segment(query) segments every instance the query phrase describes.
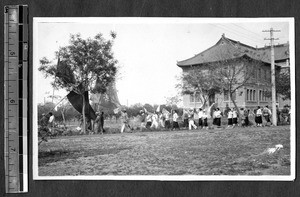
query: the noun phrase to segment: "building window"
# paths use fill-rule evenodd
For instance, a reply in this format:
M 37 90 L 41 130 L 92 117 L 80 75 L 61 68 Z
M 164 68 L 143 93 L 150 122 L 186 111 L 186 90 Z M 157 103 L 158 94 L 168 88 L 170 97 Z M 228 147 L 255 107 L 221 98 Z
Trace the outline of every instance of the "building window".
M 249 101 L 249 89 L 247 89 L 247 101 Z
M 229 101 L 230 99 L 229 90 L 224 90 L 224 101 Z M 235 100 L 236 100 L 236 92 L 235 90 L 232 94 L 232 99 Z
M 256 70 L 253 66 L 252 71 L 252 77 L 255 78 L 256 78 Z
M 250 95 L 249 99 L 251 102 L 252 98 L 252 90 L 250 90 Z
M 253 90 L 253 99 L 251 100 L 255 101 L 256 99 L 256 90 Z
M 195 96 L 191 94 L 190 97 L 190 103 L 191 103 L 195 102 L 194 97 Z
M 191 94 L 190 97 L 190 103 L 199 102 L 201 101 L 200 97 L 200 93 L 198 92 L 195 94 Z
M 263 100 L 262 99 L 262 92 L 263 91 L 259 90 L 259 101 Z
M 232 99 L 235 100 L 236 100 L 236 91 L 234 91 L 232 95 Z
M 201 101 L 200 97 L 200 93 L 198 91 L 195 96 L 195 102 L 200 102 Z
M 259 68 L 258 71 L 258 79 L 261 79 L 261 68 Z
M 266 101 L 266 91 L 264 90 L 262 91 L 263 95 L 262 101 Z
M 227 101 L 229 100 L 229 90 L 224 90 L 224 100 Z

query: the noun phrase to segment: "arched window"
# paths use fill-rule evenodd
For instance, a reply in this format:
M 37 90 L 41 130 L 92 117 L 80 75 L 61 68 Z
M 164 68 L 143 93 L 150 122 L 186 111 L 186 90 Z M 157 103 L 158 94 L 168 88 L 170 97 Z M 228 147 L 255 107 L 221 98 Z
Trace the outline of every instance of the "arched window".
M 256 99 L 256 90 L 253 90 L 253 101 L 257 100 Z
M 251 102 L 252 98 L 252 90 L 250 90 L 250 97 L 249 99 Z

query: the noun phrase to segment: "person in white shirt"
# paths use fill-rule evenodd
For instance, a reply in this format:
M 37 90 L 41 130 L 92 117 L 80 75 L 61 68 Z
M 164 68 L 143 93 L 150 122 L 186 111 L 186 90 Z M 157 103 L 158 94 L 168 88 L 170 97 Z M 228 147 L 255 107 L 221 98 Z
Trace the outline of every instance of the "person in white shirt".
M 172 129 L 172 130 L 175 129 L 180 129 L 178 122 L 178 115 L 176 110 L 174 110 L 173 118 Z
M 257 127 L 262 126 L 262 111 L 260 107 L 261 106 L 258 106 L 255 114 L 255 118 L 256 126 L 259 126 Z
M 191 128 L 194 127 L 192 128 L 197 129 L 197 127 L 194 123 L 194 112 L 192 108 L 188 113 L 189 125 L 189 130 L 193 129 Z
M 165 127 L 164 122 L 165 118 L 163 114 L 164 113 L 159 112 L 158 119 L 159 126 L 160 128 L 164 128 Z
M 127 127 L 128 128 L 131 129 L 131 128 L 129 124 L 129 119 L 126 109 L 123 109 L 121 112 L 121 119 L 123 123 L 121 127 L 121 131 L 119 132 L 123 133 Z
M 220 110 L 218 107 L 214 113 L 216 126 L 217 125 L 219 128 L 221 125 L 221 119 L 222 115 Z
M 233 113 L 231 109 L 232 108 L 229 108 L 228 115 L 228 127 L 232 127 L 233 123 L 232 119 L 233 117 Z
M 208 121 L 207 123 L 208 116 L 206 111 L 204 108 L 202 118 L 204 128 L 208 129 Z
M 238 122 L 237 123 L 237 118 L 238 116 L 236 108 L 233 108 L 232 115 L 233 113 L 232 117 L 233 127 L 235 127 L 236 126 Z
M 203 116 L 203 112 L 202 108 L 199 108 L 198 116 L 199 118 L 198 124 L 200 129 L 203 127 L 203 123 L 202 118 Z
M 157 113 L 154 113 L 152 116 L 152 123 L 150 128 L 152 129 L 153 128 L 157 129 L 159 125 L 158 124 L 158 117 Z
M 54 134 L 53 133 L 54 122 L 55 118 L 52 112 L 49 112 L 49 120 L 48 121 L 49 125 L 49 129 L 50 133 Z

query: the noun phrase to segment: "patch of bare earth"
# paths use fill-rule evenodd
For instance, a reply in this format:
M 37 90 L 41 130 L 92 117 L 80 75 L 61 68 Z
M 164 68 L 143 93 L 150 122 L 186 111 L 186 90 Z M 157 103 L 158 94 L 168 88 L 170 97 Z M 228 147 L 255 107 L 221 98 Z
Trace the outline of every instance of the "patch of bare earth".
M 92 175 L 290 175 L 290 127 L 286 126 L 281 127 L 245 128 L 202 130 L 195 130 L 191 131 L 183 130 L 179 131 L 145 132 L 99 135 L 61 137 L 54 139 L 49 139 L 47 143 L 42 143 L 39 147 L 39 176 Z M 284 148 L 272 155 L 268 155 L 264 150 L 273 147 L 277 144 L 282 144 Z

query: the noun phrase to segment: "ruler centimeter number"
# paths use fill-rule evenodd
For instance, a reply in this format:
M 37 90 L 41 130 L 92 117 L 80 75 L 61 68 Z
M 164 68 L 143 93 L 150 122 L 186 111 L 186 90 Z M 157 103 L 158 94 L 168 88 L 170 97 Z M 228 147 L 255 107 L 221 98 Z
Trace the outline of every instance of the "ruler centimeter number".
M 4 7 L 4 88 L 4 104 L 5 142 L 4 154 L 5 156 L 5 175 L 6 193 L 11 193 L 28 192 L 28 125 L 28 79 L 28 7 L 25 5 L 8 5 Z

